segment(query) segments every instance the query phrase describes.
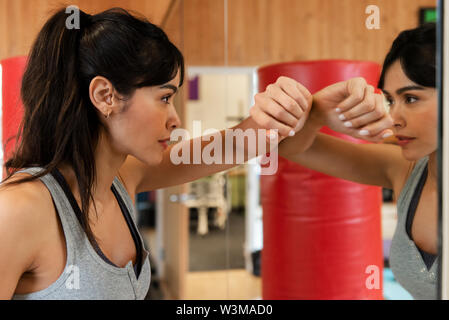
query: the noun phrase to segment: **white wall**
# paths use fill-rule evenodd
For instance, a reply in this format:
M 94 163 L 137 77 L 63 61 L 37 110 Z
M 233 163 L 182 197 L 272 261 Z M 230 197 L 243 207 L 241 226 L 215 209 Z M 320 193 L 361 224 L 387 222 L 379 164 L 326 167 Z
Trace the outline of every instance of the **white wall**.
M 201 121 L 202 131 L 210 128 L 221 130 L 236 125 L 239 121 L 230 121 L 226 119 L 229 117 L 245 117 L 249 115 L 248 94 L 251 79 L 245 74 L 199 74 L 199 100 L 188 100 L 186 107 L 186 123 L 182 126 L 193 135 L 193 121 Z M 201 134 L 195 133 L 194 137 Z

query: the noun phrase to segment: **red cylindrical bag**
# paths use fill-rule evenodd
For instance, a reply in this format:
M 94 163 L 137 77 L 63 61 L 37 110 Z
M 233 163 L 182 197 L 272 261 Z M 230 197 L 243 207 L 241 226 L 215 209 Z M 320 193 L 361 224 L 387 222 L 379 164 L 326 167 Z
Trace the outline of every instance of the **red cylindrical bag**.
M 279 157 L 277 172 L 273 175 L 261 175 L 261 201 L 263 208 L 263 226 L 262 277 L 263 299 L 383 299 L 382 290 L 382 274 L 383 262 L 381 228 L 381 209 L 382 201 L 381 188 L 359 184 L 329 176 L 309 169 Z M 295 79 L 314 93 L 331 84 L 359 76 L 364 77 L 368 83 L 376 87 L 380 72 L 380 65 L 371 62 L 338 60 L 283 63 L 258 69 L 259 91 L 264 91 L 267 85 L 276 81 L 278 77 L 285 76 Z M 326 128 L 322 128 L 322 132 L 357 143 L 367 143 L 338 133 Z M 373 288 L 369 279 L 376 267 L 378 271 L 379 286 Z
M 27 56 L 20 56 L 0 61 L 2 68 L 2 132 L 2 146 L 4 154 L 2 158 L 8 159 L 16 145 L 17 141 L 16 140 L 18 131 L 23 115 L 23 105 L 21 101 L 20 94 L 21 83 L 27 60 Z M 3 178 L 5 178 L 5 170 L 3 170 Z

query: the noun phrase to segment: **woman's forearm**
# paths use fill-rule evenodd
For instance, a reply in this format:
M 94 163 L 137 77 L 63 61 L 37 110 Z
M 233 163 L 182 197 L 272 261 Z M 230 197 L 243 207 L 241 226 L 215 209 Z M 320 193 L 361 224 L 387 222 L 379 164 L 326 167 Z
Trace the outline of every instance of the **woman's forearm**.
M 246 162 L 257 156 L 266 154 L 277 142 L 273 140 L 270 147 L 270 141 L 266 137 L 266 130 L 260 128 L 250 116 L 234 127 L 214 133 L 188 140 L 184 140 L 176 144 L 169 147 L 164 154 L 163 160 L 159 166 L 148 169 L 148 176 L 151 176 L 153 188 L 161 188 L 190 182 L 206 176 L 230 169 Z

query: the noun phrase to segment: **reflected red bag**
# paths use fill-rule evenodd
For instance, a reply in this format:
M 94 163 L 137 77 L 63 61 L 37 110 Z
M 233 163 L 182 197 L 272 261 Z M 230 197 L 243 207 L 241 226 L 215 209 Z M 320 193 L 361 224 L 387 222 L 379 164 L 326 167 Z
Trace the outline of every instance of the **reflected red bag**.
M 383 262 L 381 228 L 381 209 L 382 201 L 381 188 L 359 184 L 332 177 L 306 168 L 280 157 L 276 174 L 261 176 L 261 201 L 263 208 L 263 226 L 262 277 L 263 299 L 383 299 L 382 290 L 382 276 Z M 371 62 L 337 60 L 319 61 L 285 63 L 265 67 L 258 69 L 259 91 L 264 91 L 267 85 L 276 81 L 279 76 L 285 76 L 296 79 L 313 93 L 331 84 L 359 76 L 363 77 L 376 88 L 381 69 L 379 65 Z M 357 143 L 366 143 L 323 127 L 322 132 Z M 374 287 L 373 277 L 377 277 L 378 288 Z

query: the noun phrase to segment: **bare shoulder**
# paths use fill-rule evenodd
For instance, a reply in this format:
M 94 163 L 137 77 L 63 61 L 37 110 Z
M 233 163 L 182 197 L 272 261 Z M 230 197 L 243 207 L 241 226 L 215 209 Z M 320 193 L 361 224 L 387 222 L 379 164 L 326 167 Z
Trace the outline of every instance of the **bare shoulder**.
M 40 235 L 45 232 L 45 228 L 52 217 L 51 213 L 53 204 L 48 190 L 39 179 L 34 181 L 26 182 L 15 185 L 11 185 L 3 183 L 0 186 L 0 240 L 17 241 L 32 249 L 39 245 Z M 28 175 L 20 172 L 7 181 L 14 181 Z
M 25 182 L 17 184 L 8 184 L 8 182 L 13 182 L 25 177 L 29 177 L 31 175 L 24 173 L 18 173 L 6 181 L 0 184 L 0 211 L 5 211 L 4 208 L 18 212 L 23 212 L 24 215 L 31 214 L 29 215 L 38 216 L 41 211 L 39 206 L 44 203 L 43 198 L 50 193 L 45 186 L 39 179 L 32 181 Z
M 40 181 L 24 182 L 17 185 L 10 185 L 2 183 L 0 186 L 0 275 L 0 297 L 7 298 L 11 296 L 15 289 L 19 280 L 23 273 L 32 270 L 37 257 L 45 239 L 42 235 L 51 218 L 46 203 L 48 199 L 45 195 L 44 187 Z M 11 179 L 11 181 L 17 179 L 21 176 L 18 174 Z

